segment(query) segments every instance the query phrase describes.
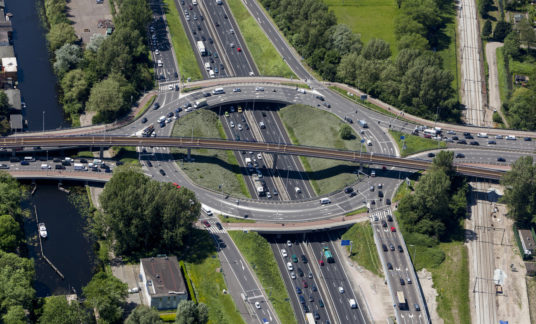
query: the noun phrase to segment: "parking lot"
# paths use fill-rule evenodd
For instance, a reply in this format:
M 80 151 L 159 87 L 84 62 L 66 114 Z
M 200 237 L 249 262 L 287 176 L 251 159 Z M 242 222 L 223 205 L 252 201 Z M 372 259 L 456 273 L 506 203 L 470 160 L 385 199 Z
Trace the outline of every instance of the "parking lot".
M 128 288 L 131 289 L 137 287 L 141 288 L 141 282 L 139 282 L 139 264 L 129 265 L 123 264 L 116 265 L 112 265 L 112 274 L 117 278 L 128 285 Z M 129 293 L 127 299 L 127 303 L 143 304 L 143 300 L 141 290 L 137 293 Z
M 69 10 L 68 14 L 70 15 L 69 19 L 73 21 L 73 26 L 77 35 L 82 38 L 83 43 L 86 44 L 89 42 L 91 35 L 98 33 L 99 34 L 106 34 L 106 27 L 102 26 L 99 29 L 99 20 L 109 20 L 111 23 L 112 17 L 110 10 L 110 0 L 103 0 L 102 3 L 97 3 L 97 0 L 72 0 L 67 2 L 67 6 Z

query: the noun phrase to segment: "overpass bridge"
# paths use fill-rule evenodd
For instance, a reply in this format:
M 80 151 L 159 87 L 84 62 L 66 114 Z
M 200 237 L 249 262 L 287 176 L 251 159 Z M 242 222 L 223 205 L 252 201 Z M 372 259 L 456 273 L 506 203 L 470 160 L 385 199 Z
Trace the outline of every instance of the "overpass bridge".
M 100 182 L 104 183 L 109 181 L 113 175 L 111 173 L 83 171 L 50 170 L 3 170 L 11 175 L 11 176 L 20 180 L 67 180 L 89 182 Z
M 295 155 L 348 161 L 356 163 L 362 163 L 400 167 L 418 170 L 426 170 L 431 166 L 431 162 L 417 159 L 402 158 L 386 155 L 348 151 L 325 148 L 276 143 L 251 142 L 189 137 L 158 137 L 154 138 L 121 136 L 42 136 L 20 137 L 4 137 L 0 143 L 1 148 L 15 148 L 39 146 L 44 147 L 71 147 L 80 146 L 84 147 L 133 146 L 169 147 L 193 149 L 218 149 L 240 151 L 244 150 L 261 152 L 274 154 L 274 168 L 279 154 Z M 505 171 L 464 165 L 455 165 L 456 171 L 463 175 L 496 180 L 500 179 Z

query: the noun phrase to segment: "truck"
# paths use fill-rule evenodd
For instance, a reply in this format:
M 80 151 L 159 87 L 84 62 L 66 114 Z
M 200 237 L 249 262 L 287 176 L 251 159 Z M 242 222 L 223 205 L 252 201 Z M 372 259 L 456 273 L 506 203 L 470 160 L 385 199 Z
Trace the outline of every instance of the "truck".
M 205 98 L 199 100 L 194 103 L 194 108 L 200 108 L 208 105 L 207 103 L 207 99 Z
M 435 129 L 426 129 L 423 131 L 424 135 L 425 138 L 429 138 L 437 136 L 437 130 Z
M 397 302 L 399 309 L 403 310 L 406 309 L 407 309 L 408 305 L 407 306 L 407 301 L 403 292 L 404 291 L 397 291 Z
M 154 125 L 153 124 L 144 129 L 143 134 L 142 132 L 143 137 L 147 137 L 151 136 L 152 132 L 153 134 L 154 129 Z
M 85 166 L 81 163 L 74 163 L 74 170 L 85 170 Z
M 358 122 L 360 126 L 364 128 L 368 128 L 368 124 L 367 123 L 365 120 L 359 120 Z
M 312 313 L 308 313 L 304 314 L 306 315 L 307 324 L 315 324 L 316 322 Z
M 327 262 L 329 263 L 333 263 L 334 261 L 333 257 L 328 247 L 324 247 L 323 250 L 324 257 L 325 257 Z
M 204 45 L 203 41 L 197 41 L 197 47 L 201 55 L 202 56 L 206 56 L 207 52 L 206 51 L 205 45 Z

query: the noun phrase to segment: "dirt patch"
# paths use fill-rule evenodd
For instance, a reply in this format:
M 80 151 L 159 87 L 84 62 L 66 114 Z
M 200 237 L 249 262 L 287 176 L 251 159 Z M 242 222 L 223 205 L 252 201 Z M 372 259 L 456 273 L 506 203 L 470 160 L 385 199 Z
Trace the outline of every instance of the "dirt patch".
M 431 322 L 434 323 L 444 324 L 444 319 L 440 318 L 437 312 L 437 303 L 436 299 L 438 295 L 436 290 L 433 285 L 432 274 L 425 269 L 423 269 L 417 273 L 424 295 L 428 308 Z
M 87 126 L 91 126 L 92 124 L 92 119 L 96 114 L 97 113 L 93 111 L 89 111 L 84 114 L 81 114 L 79 118 L 80 118 L 80 126 L 82 127 Z
M 103 0 L 102 3 L 97 3 L 97 0 L 71 0 L 67 2 L 68 18 L 74 23 L 73 26 L 77 35 L 82 38 L 83 43 L 86 44 L 89 42 L 91 35 L 96 34 L 106 34 L 105 24 L 99 24 L 99 21 L 112 21 L 112 16 L 110 12 L 110 0 Z
M 530 308 L 530 316 L 531 320 L 530 323 L 536 323 L 536 278 L 532 277 L 526 277 L 526 282 Z

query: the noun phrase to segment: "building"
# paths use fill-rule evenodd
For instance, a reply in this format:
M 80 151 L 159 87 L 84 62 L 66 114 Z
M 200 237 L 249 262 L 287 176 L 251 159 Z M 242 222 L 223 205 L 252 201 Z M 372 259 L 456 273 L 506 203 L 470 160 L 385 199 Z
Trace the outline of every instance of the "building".
M 143 285 L 142 289 L 143 297 L 148 305 L 159 310 L 166 309 L 175 309 L 180 302 L 188 298 L 185 282 L 176 257 L 174 256 L 163 256 L 165 257 L 145 258 L 140 260 L 140 274 Z
M 13 112 L 15 112 L 20 113 L 22 108 L 21 103 L 21 97 L 20 90 L 18 89 L 7 89 L 3 91 L 5 92 L 8 99 L 9 105 L 10 105 Z
M 518 230 L 518 231 L 522 246 L 523 250 L 524 251 L 521 251 L 524 258 L 529 258 L 534 254 L 536 246 L 530 230 L 524 229 L 523 229 Z
M 23 126 L 22 115 L 20 114 L 11 114 L 10 117 L 10 123 L 11 131 L 14 132 L 19 132 L 23 130 Z

